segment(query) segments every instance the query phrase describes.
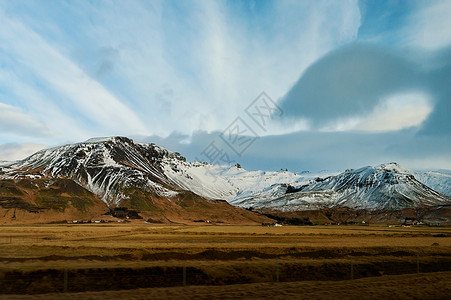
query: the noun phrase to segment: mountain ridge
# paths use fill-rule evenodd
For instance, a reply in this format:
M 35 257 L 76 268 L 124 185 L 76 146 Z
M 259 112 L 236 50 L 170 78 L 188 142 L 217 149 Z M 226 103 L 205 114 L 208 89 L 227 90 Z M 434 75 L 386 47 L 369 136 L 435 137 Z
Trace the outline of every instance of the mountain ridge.
M 23 160 L 2 167 L 2 174 L 0 180 L 27 181 L 31 183 L 37 180 L 64 179 L 72 180 L 101 199 L 111 209 L 118 207 L 124 207 L 140 211 L 142 215 L 158 222 L 188 222 L 193 220 L 206 218 L 212 221 L 239 223 L 258 223 L 269 219 L 239 208 L 234 207 L 225 202 L 214 199 L 207 199 L 175 185 L 165 175 L 162 169 L 162 161 L 173 161 L 178 162 L 186 159 L 179 154 L 165 149 L 154 144 L 141 144 L 125 137 L 113 137 L 104 139 L 93 139 L 80 143 L 65 145 L 39 151 Z M 35 205 L 36 199 L 25 199 Z
M 283 211 L 312 210 L 336 207 L 347 207 L 353 209 L 386 210 L 399 210 L 416 207 L 448 205 L 451 199 L 433 190 L 416 180 L 413 172 L 395 163 L 384 164 L 374 167 L 369 166 L 354 170 L 348 170 L 338 174 L 310 173 L 304 172 L 300 174 L 286 171 L 248 171 L 238 166 L 219 166 L 201 162 L 188 162 L 182 155 L 151 143 L 137 143 L 126 137 L 92 138 L 84 142 L 65 145 L 39 151 L 25 159 L 0 166 L 0 179 L 9 180 L 70 179 L 101 199 L 110 209 L 119 206 L 150 212 L 175 212 L 182 215 L 190 209 L 184 201 L 189 198 L 193 207 L 200 203 L 206 207 L 218 200 L 225 200 L 234 206 L 246 208 L 265 208 Z M 191 215 L 196 215 L 195 211 L 191 211 Z

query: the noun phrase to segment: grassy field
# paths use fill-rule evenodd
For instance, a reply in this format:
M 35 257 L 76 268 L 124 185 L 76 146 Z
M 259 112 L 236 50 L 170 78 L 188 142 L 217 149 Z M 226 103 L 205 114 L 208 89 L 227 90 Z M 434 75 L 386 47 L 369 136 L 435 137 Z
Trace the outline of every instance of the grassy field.
M 202 300 L 221 299 L 225 300 L 240 299 L 333 299 L 351 300 L 360 299 L 382 299 L 386 300 L 411 299 L 449 299 L 451 288 L 449 281 L 451 272 L 442 272 L 438 273 L 407 275 L 392 275 L 343 281 L 314 281 L 271 283 L 258 283 L 212 286 L 197 286 L 162 288 L 149 288 L 130 290 L 75 293 L 61 294 L 29 295 L 0 295 L 0 299 L 17 300 L 30 300 L 43 299 L 48 300 L 71 299 L 108 299 L 112 300 L 119 299 L 191 299 Z
M 292 226 L 274 227 L 252 226 L 176 226 L 130 223 L 126 224 L 86 224 L 0 226 L 0 293 L 5 297 L 15 297 L 10 294 L 29 294 L 115 290 L 134 290 L 138 288 L 164 288 L 177 292 L 177 286 L 186 286 L 194 292 L 195 286 L 215 286 L 219 297 L 221 292 L 220 286 L 239 286 L 240 293 L 245 293 L 245 286 L 261 285 L 266 288 L 295 290 L 295 282 L 306 288 L 318 284 L 335 288 L 346 284 L 351 279 L 358 280 L 363 287 L 366 283 L 407 274 L 429 278 L 438 276 L 436 280 L 445 282 L 443 292 L 450 288 L 451 272 L 451 227 L 397 227 L 375 226 Z M 408 282 L 416 282 L 416 277 L 403 278 Z M 343 281 L 342 285 L 330 283 Z

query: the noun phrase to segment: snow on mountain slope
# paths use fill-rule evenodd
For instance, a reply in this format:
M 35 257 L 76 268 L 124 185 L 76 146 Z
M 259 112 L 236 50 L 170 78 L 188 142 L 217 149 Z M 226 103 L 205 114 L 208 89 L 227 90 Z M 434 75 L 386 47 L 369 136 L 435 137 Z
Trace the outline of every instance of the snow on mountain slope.
M 313 174 L 309 173 L 298 174 L 287 171 L 248 171 L 243 168 L 235 166 L 221 166 L 198 162 L 163 161 L 162 165 L 166 176 L 173 182 L 184 189 L 190 190 L 199 195 L 210 198 L 221 199 L 225 199 L 230 203 L 236 205 L 244 201 L 259 201 L 262 199 L 273 199 L 286 193 L 287 184 L 296 185 L 294 186 L 305 184 L 321 175 L 325 175 L 330 173 Z
M 238 204 L 244 207 L 253 206 L 258 208 L 267 207 L 278 209 L 283 211 L 304 210 L 341 206 L 357 209 L 381 209 L 394 210 L 412 207 L 443 205 L 451 205 L 451 198 L 438 193 L 416 180 L 410 171 L 393 162 L 375 167 L 366 167 L 355 170 L 348 170 L 338 175 L 315 181 L 278 198 L 252 203 L 244 201 Z
M 117 205 L 128 196 L 123 193 L 125 189 L 138 187 L 152 193 L 154 192 L 163 197 L 169 197 L 178 193 L 171 189 L 170 182 L 163 173 L 158 163 L 163 159 L 169 160 L 184 160 L 183 156 L 152 144 L 138 144 L 127 138 L 119 137 L 92 139 L 82 143 L 71 144 L 40 151 L 23 160 L 17 162 L 9 167 L 13 170 L 6 173 L 8 178 L 27 177 L 31 178 L 42 177 L 67 177 L 75 180 L 89 190 L 100 196 L 105 203 Z
M 441 170 L 437 171 L 418 171 L 414 173 L 415 178 L 422 183 L 433 189 L 438 192 L 444 195 L 451 197 L 451 171 Z
M 7 168 L 15 162 L 5 161 L 0 160 L 0 168 Z
M 7 161 L 0 161 L 0 174 L 2 174 L 12 170 L 11 167 L 15 162 Z
M 122 191 L 135 187 L 139 187 L 151 193 L 155 192 L 162 197 L 172 197 L 182 190 L 191 191 L 203 197 L 214 199 L 232 200 L 245 198 L 276 197 L 267 190 L 277 191 L 280 184 L 288 183 L 293 184 L 300 183 L 313 178 L 316 174 L 300 175 L 288 171 L 282 172 L 249 171 L 235 166 L 218 166 L 200 162 L 186 162 L 185 158 L 177 153 L 169 151 L 154 144 L 145 144 L 137 143 L 127 138 L 114 137 L 91 139 L 81 143 L 66 145 L 40 151 L 25 159 L 12 164 L 6 172 L 8 178 L 26 177 L 30 178 L 49 177 L 65 177 L 73 179 L 89 190 L 100 196 L 108 205 L 118 205 L 123 200 L 129 198 Z
M 70 178 L 97 195 L 108 205 L 119 205 L 132 197 L 139 202 L 139 197 L 159 197 L 169 200 L 185 190 L 206 198 L 226 200 L 236 206 L 261 208 L 265 207 L 288 211 L 293 210 L 306 210 L 336 206 L 343 206 L 360 209 L 397 209 L 425 205 L 450 204 L 450 198 L 440 194 L 416 180 L 412 172 L 394 163 L 346 171 L 340 174 L 329 172 L 312 173 L 304 172 L 300 174 L 286 171 L 273 172 L 257 171 L 249 171 L 237 166 L 219 166 L 201 162 L 187 162 L 185 158 L 178 153 L 169 151 L 154 144 L 142 144 L 123 137 L 89 139 L 85 142 L 57 147 L 40 151 L 21 161 L 3 164 L 0 168 L 0 178 Z M 420 178 L 427 184 L 435 184 L 443 190 L 450 190 L 449 177 L 426 171 Z

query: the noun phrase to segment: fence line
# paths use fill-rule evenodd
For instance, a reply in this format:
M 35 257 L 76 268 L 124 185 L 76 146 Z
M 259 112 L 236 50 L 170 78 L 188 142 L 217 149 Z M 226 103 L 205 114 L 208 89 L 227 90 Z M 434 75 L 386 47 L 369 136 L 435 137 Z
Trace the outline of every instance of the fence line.
M 234 279 L 225 279 L 206 274 L 199 268 L 186 266 L 186 263 L 181 266 L 161 267 L 151 267 L 138 269 L 124 268 L 98 269 L 82 269 L 42 270 L 25 273 L 17 271 L 0 271 L 0 294 L 26 293 L 73 292 L 127 289 L 154 287 L 182 286 L 185 290 L 188 285 L 210 285 L 235 284 L 257 282 L 267 282 L 271 280 L 277 284 L 284 282 L 310 280 L 342 280 L 376 276 L 402 274 L 415 274 L 420 272 L 420 255 L 416 254 L 416 258 L 408 262 L 399 261 L 397 265 L 393 262 L 375 262 L 371 263 L 355 261 L 352 257 L 348 260 L 348 268 L 343 268 L 347 263 L 338 263 L 332 264 L 326 261 L 319 266 L 306 263 L 301 261 L 281 263 L 278 258 L 274 263 L 273 274 L 265 274 L 257 266 L 253 272 L 247 265 L 248 274 L 242 274 Z M 451 260 L 434 262 L 422 263 L 422 272 L 450 271 Z

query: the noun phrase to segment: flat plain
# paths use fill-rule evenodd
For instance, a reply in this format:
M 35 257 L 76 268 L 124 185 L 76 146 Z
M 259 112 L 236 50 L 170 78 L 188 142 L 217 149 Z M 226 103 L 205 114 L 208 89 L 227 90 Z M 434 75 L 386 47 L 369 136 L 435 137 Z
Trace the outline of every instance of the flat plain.
M 287 226 L 277 227 L 255 226 L 203 225 L 193 226 L 135 223 L 27 225 L 0 226 L 0 290 L 1 298 L 24 297 L 25 293 L 37 297 L 49 296 L 63 298 L 65 292 L 81 297 L 96 298 L 108 292 L 111 298 L 134 294 L 152 295 L 157 291 L 153 298 L 171 297 L 178 293 L 181 298 L 226 297 L 227 294 L 240 295 L 240 298 L 252 297 L 289 298 L 310 292 L 319 294 L 315 286 L 325 293 L 329 290 L 351 293 L 345 286 L 356 284 L 355 293 L 365 291 L 375 299 L 387 297 L 382 291 L 391 291 L 396 281 L 410 298 L 439 299 L 451 291 L 451 228 L 418 226 L 408 227 L 374 225 L 332 226 Z M 256 290 L 266 292 L 256 297 Z M 435 284 L 424 285 L 419 282 L 430 282 Z M 238 294 L 229 294 L 235 289 Z

